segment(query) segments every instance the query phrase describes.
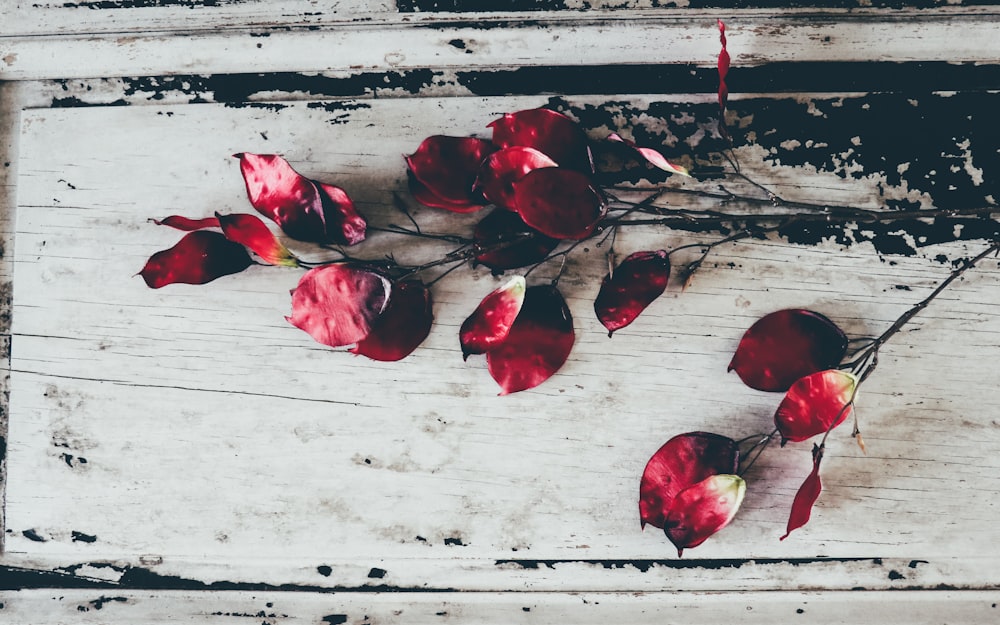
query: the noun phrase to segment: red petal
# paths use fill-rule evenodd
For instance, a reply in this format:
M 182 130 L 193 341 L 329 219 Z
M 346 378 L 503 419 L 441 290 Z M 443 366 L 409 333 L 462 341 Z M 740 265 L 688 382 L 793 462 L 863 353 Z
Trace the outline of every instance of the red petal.
M 746 486 L 745 481 L 737 475 L 727 474 L 720 474 L 711 476 L 681 491 L 674 499 L 664 521 L 664 532 L 678 550 L 678 558 L 682 555 L 683 549 L 696 547 L 727 525 L 733 519 L 741 504 L 745 494 Z
M 637 151 L 641 156 L 651 164 L 660 169 L 668 172 L 690 177 L 690 174 L 687 169 L 683 167 L 670 162 L 659 152 L 651 148 L 641 147 L 637 146 L 634 142 L 623 138 L 615 132 L 608 136 L 609 140 L 620 142 L 625 144 Z
M 405 281 L 393 284 L 391 297 L 385 310 L 375 321 L 369 333 L 350 351 L 378 361 L 398 361 L 410 354 L 429 334 L 433 320 L 432 302 L 430 292 L 424 284 L 418 281 Z
M 532 170 L 545 167 L 555 167 L 557 163 L 541 152 L 529 147 L 514 146 L 494 152 L 484 161 L 475 184 L 487 200 L 501 207 L 514 211 L 513 182 L 519 180 Z
M 558 245 L 559 241 L 542 234 L 525 223 L 518 214 L 502 209 L 498 209 L 493 211 L 480 221 L 474 232 L 474 239 L 477 250 L 486 250 L 476 256 L 476 262 L 498 271 L 522 267 L 542 261 Z M 505 244 L 511 240 L 515 243 Z
M 766 315 L 751 326 L 745 333 L 729 366 L 730 371 L 735 370 L 743 382 L 752 388 L 765 391 L 786 391 L 799 378 L 836 366 L 844 356 L 847 346 L 847 339 L 843 332 L 831 321 L 821 314 L 801 309 L 785 309 Z
M 775 422 L 782 436 L 782 444 L 788 441 L 798 442 L 826 432 L 843 422 L 851 411 L 849 404 L 853 401 L 857 380 L 855 376 L 848 372 L 837 370 L 824 370 L 799 379 L 790 388 L 776 411 Z
M 510 330 L 522 307 L 525 297 L 526 286 L 524 276 L 515 276 L 505 285 L 493 291 L 484 298 L 473 313 L 464 321 L 460 329 L 460 342 L 464 360 L 471 354 L 484 354 L 507 339 Z
M 333 264 L 312 269 L 303 275 L 292 295 L 292 315 L 286 318 L 290 323 L 308 333 L 318 342 L 334 347 L 355 343 L 365 338 L 378 318 L 385 310 L 390 297 L 391 284 L 387 278 L 366 268 L 344 264 Z
M 823 448 L 814 445 L 813 452 L 813 466 L 812 470 L 798 490 L 793 501 L 791 512 L 787 523 L 785 535 L 781 536 L 780 540 L 787 538 L 791 532 L 805 525 L 810 520 L 812 508 L 822 489 L 822 485 L 819 473 L 819 469 L 823 454 Z
M 151 220 L 157 225 L 163 225 L 184 231 L 192 231 L 216 227 L 220 227 L 217 218 L 213 217 L 198 219 L 192 219 L 176 215 L 166 217 L 162 220 Z
M 243 246 L 228 240 L 219 232 L 201 230 L 187 234 L 173 247 L 156 253 L 149 259 L 140 273 L 149 287 L 156 289 L 171 283 L 204 284 L 222 276 L 240 272 L 253 263 Z
M 609 331 L 609 337 L 615 331 L 630 324 L 647 307 L 665 291 L 670 271 L 669 257 L 664 250 L 638 252 L 634 253 L 621 262 L 612 274 L 605 276 L 594 305 L 599 320 Z
M 247 214 L 240 214 L 222 215 L 216 212 L 216 219 L 227 239 L 245 246 L 255 253 L 268 264 L 295 267 L 299 266 L 298 260 L 275 236 L 261 219 L 253 215 Z
M 542 383 L 560 369 L 568 357 L 575 340 L 572 317 L 561 293 L 552 285 L 530 287 L 526 290 L 523 305 L 505 341 L 487 353 L 487 363 L 490 374 L 501 387 L 503 395 L 532 388 Z
M 420 189 L 420 194 L 413 195 L 421 204 L 428 197 L 438 200 L 426 205 L 461 212 L 470 212 L 482 207 L 486 203 L 473 189 L 476 178 L 484 159 L 497 148 L 490 142 L 479 138 L 436 135 L 424 140 L 414 154 L 405 157 L 409 170 L 424 189 Z
M 558 112 L 542 108 L 537 108 L 508 114 L 488 125 L 493 129 L 493 143 L 502 148 L 517 146 L 533 148 L 547 155 L 561 166 L 570 168 L 590 175 L 594 170 L 587 136 L 574 121 Z
M 717 434 L 702 432 L 690 432 L 674 436 L 658 449 L 647 463 L 640 484 L 639 512 L 642 526 L 648 524 L 663 529 L 665 519 L 674 499 L 679 492 L 713 475 L 736 473 L 739 462 L 739 451 L 736 442 L 729 438 Z
M 322 198 L 315 184 L 299 174 L 279 155 L 260 155 L 249 153 L 240 153 L 233 156 L 240 159 L 240 164 L 250 202 L 258 212 L 276 222 L 286 234 L 297 240 L 315 242 L 327 242 Z
M 408 171 L 408 185 L 411 196 L 419 203 L 425 206 L 442 209 L 457 213 L 469 213 L 477 211 L 483 208 L 483 204 L 481 202 L 469 200 L 457 201 L 453 201 L 436 196 L 431 190 L 420 182 L 412 173 Z
M 316 182 L 321 198 L 325 223 L 325 228 L 328 241 L 345 245 L 354 245 L 364 240 L 366 236 L 367 223 L 365 219 L 357 210 L 352 200 L 343 189 L 335 185 Z
M 721 19 L 717 21 L 720 34 L 720 42 L 722 47 L 719 55 L 717 64 L 719 77 L 718 100 L 721 115 L 719 126 L 721 132 L 724 137 L 728 135 L 725 124 L 725 113 L 727 105 L 729 91 L 725 81 L 730 65 L 730 56 L 727 50 L 727 41 L 725 31 L 725 25 Z
M 589 178 L 577 171 L 560 167 L 536 169 L 530 172 L 522 179 L 514 183 L 514 202 L 516 209 L 526 224 L 551 237 L 559 239 L 583 239 L 591 235 L 596 225 L 606 213 L 606 204 L 601 194 L 593 187 Z

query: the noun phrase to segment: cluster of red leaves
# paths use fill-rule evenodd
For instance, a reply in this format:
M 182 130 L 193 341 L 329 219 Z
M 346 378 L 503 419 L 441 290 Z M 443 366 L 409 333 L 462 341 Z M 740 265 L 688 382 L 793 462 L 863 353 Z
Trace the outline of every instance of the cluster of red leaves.
M 801 309 L 787 309 L 769 314 L 757 321 L 742 337 L 729 368 L 736 371 L 742 381 L 753 389 L 785 393 L 773 417 L 783 445 L 788 441 L 799 442 L 827 433 L 846 419 L 853 407 L 858 381 L 853 374 L 836 368 L 846 353 L 848 339 L 833 322 L 818 313 Z M 651 457 L 641 480 L 639 506 L 641 523 L 662 528 L 679 551 L 698 545 L 733 519 L 742 500 L 745 484 L 736 474 L 739 461 L 738 444 L 732 439 L 716 434 L 693 432 L 673 437 Z M 824 449 L 823 443 L 814 446 L 812 470 L 795 496 L 783 540 L 792 531 L 806 524 L 821 490 L 819 469 Z M 680 496 L 692 488 L 700 488 L 687 497 Z

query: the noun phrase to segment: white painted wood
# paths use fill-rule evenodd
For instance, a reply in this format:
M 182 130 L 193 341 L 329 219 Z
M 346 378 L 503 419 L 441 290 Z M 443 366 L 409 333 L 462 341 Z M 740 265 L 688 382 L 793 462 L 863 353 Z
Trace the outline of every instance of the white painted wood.
M 714 66 L 718 52 L 717 11 L 684 12 L 636 10 L 589 14 L 559 12 L 486 15 L 377 14 L 337 21 L 278 27 L 265 37 L 239 20 L 227 27 L 209 19 L 202 27 L 102 32 L 84 29 L 72 34 L 56 36 L 0 35 L 0 80 L 213 73 L 274 72 L 394 71 L 421 68 L 496 68 L 547 65 L 681 63 Z M 729 11 L 726 16 L 733 64 L 742 67 L 785 61 L 901 61 L 996 62 L 997 50 L 994 35 L 998 14 L 991 8 L 956 8 L 927 11 L 833 11 L 817 16 L 815 12 Z
M 328 110 L 302 102 L 277 110 L 200 105 L 26 111 L 19 157 L 6 562 L 49 568 L 96 560 L 204 581 L 231 580 L 354 588 L 363 585 L 491 590 L 705 590 L 996 586 L 997 554 L 982 546 L 993 543 L 1000 480 L 997 376 L 982 367 L 1000 339 L 997 261 L 985 262 L 925 311 L 884 350 L 879 370 L 864 386 L 859 408 L 870 455 L 863 456 L 845 431 L 833 434 L 824 466 L 825 491 L 809 525 L 779 543 L 792 496 L 810 467 L 807 444 L 768 450 L 749 476 L 750 493 L 735 523 L 686 557 L 761 561 L 723 569 L 578 562 L 530 565 L 506 560 L 673 560 L 674 550 L 658 531 L 639 532 L 636 504 L 639 475 L 649 455 L 674 433 L 705 428 L 738 438 L 769 429 L 777 397 L 748 390 L 724 369 L 743 330 L 761 315 L 780 307 L 803 306 L 823 311 L 854 335 L 876 335 L 949 273 L 933 255 L 971 255 L 980 249 L 974 242 L 929 248 L 920 256 L 883 262 L 866 246 L 802 248 L 768 240 L 720 249 L 683 295 L 675 286 L 636 323 L 608 340 L 590 310 L 605 263 L 596 247 L 572 256 L 563 281 L 579 337 L 566 368 L 539 389 L 499 398 L 481 360 L 461 361 L 455 335 L 462 320 L 499 281 L 480 271 L 451 274 L 435 290 L 436 325 L 426 344 L 402 363 L 378 364 L 321 347 L 283 321 L 296 271 L 260 268 L 201 287 L 176 285 L 152 292 L 134 274 L 152 252 L 170 246 L 180 235 L 146 222 L 154 217 L 248 210 L 233 151 L 281 151 L 305 174 L 344 186 L 376 224 L 395 220 L 391 192 L 406 189 L 403 159 L 426 135 L 479 133 L 498 114 L 541 104 L 542 98 L 423 98 L 349 103 Z M 877 180 L 845 181 L 832 174 L 806 178 L 756 163 L 753 150 L 738 150 L 745 168 L 789 198 L 873 203 Z M 691 239 L 683 233 L 630 231 L 618 237 L 619 251 L 673 246 Z M 366 256 L 391 249 L 403 263 L 429 258 L 435 250 L 373 236 Z M 414 214 L 431 230 L 462 219 L 420 208 Z M 817 556 L 840 558 L 827 566 L 782 561 Z M 123 571 L 98 568 L 89 572 L 117 580 Z M 372 566 L 389 571 L 384 579 L 367 577 Z M 94 542 L 73 541 L 73 531 L 97 537 Z

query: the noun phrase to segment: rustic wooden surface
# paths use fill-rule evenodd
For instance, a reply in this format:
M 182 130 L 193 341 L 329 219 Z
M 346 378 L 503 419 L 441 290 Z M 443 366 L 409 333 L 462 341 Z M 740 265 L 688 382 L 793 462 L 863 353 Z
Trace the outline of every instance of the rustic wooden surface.
M 379 364 L 321 347 L 283 320 L 298 272 L 261 267 L 205 285 L 149 290 L 135 274 L 149 255 L 179 237 L 147 221 L 167 215 L 249 211 L 233 152 L 282 152 L 303 174 L 345 186 L 376 225 L 401 221 L 392 193 L 405 191 L 403 155 L 432 133 L 486 135 L 485 124 L 503 112 L 545 104 L 575 115 L 595 138 L 617 129 L 660 141 L 673 156 L 705 165 L 712 157 L 714 32 L 704 13 L 639 7 L 599 14 L 533 13 L 545 26 L 469 29 L 467 13 L 418 14 L 438 28 L 401 28 L 411 14 L 374 3 L 340 4 L 310 31 L 310 3 L 287 2 L 272 37 L 250 37 L 274 12 L 257 3 L 228 2 L 210 15 L 234 32 L 204 34 L 222 43 L 199 65 L 184 60 L 196 47 L 161 34 L 172 26 L 207 31 L 207 6 L 109 10 L 17 5 L 2 51 L 0 93 L 4 141 L 1 283 L 13 289 L 5 522 L 4 588 L 56 588 L 1 594 L 0 620 L 46 622 L 246 622 L 531 622 L 653 619 L 864 622 L 988 622 L 996 613 L 1000 553 L 996 552 L 1000 397 L 990 358 L 1000 342 L 1000 264 L 984 260 L 886 346 L 878 372 L 863 386 L 859 407 L 868 456 L 843 432 L 834 432 L 824 469 L 824 491 L 810 524 L 779 543 L 792 497 L 810 465 L 808 444 L 769 449 L 748 475 L 750 493 L 734 524 L 680 560 L 660 532 L 638 530 L 637 481 L 647 457 L 672 434 L 702 428 L 739 438 L 768 429 L 777 398 L 745 388 L 725 367 L 743 330 L 762 314 L 788 305 L 821 310 L 855 336 L 878 334 L 984 243 L 992 227 L 975 220 L 800 230 L 719 249 L 683 294 L 676 284 L 634 324 L 609 340 L 593 316 L 592 302 L 605 267 L 604 250 L 590 245 L 572 255 L 561 283 L 574 316 L 578 342 L 564 370 L 535 390 L 500 398 L 480 359 L 461 362 L 456 328 L 484 294 L 503 281 L 483 270 L 453 273 L 434 287 L 436 325 L 426 343 L 400 364 Z M 894 10 L 832 13 L 745 11 L 745 28 L 731 25 L 734 62 L 750 66 L 731 107 L 744 171 L 785 198 L 878 208 L 987 206 L 996 199 L 997 130 L 987 122 L 997 99 L 991 7 L 962 7 L 902 15 Z M 407 61 L 387 65 L 387 49 L 353 44 L 323 60 L 292 54 L 300 46 L 350 35 L 381 47 L 394 30 L 418 43 Z M 618 252 L 710 240 L 718 233 L 653 230 L 620 234 Z M 361 251 L 415 263 L 444 249 L 374 234 Z M 674 86 L 617 77 L 655 48 L 664 52 L 656 75 L 694 77 Z M 566 54 L 625 23 L 634 46 L 613 45 L 586 59 Z M 100 52 L 116 32 L 137 33 L 166 53 Z M 418 220 L 430 230 L 475 223 L 411 205 Z M 811 94 L 810 71 L 832 49 L 831 87 Z M 898 24 L 904 34 L 869 63 L 881 22 Z M 898 78 L 888 93 L 872 93 L 881 79 L 899 73 L 911 80 L 934 75 L 953 92 Z M 800 45 L 809 28 L 835 35 L 833 48 Z M 566 57 L 602 78 L 582 85 L 572 67 L 551 67 Z M 243 53 L 286 36 L 290 39 L 259 57 Z M 678 47 L 661 42 L 691 28 L 692 39 Z M 370 30 L 352 27 L 357 16 L 373 18 Z M 505 42 L 519 42 L 527 55 L 514 57 Z M 230 77 L 250 62 L 259 74 Z M 946 77 L 939 61 L 961 61 Z M 60 54 L 42 53 L 45 36 Z M 633 169 L 619 176 L 646 184 Z

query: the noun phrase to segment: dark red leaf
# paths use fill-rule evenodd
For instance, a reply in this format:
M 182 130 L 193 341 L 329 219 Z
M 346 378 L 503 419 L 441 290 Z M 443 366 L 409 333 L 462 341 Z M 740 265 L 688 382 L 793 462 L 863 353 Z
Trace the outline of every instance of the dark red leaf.
M 460 343 L 464 360 L 472 354 L 484 354 L 507 339 L 509 332 L 523 305 L 526 288 L 524 276 L 515 276 L 505 285 L 493 291 L 482 300 L 475 310 L 463 323 L 460 329 Z
M 173 283 L 204 284 L 222 276 L 241 272 L 253 263 L 243 246 L 228 240 L 219 232 L 200 230 L 185 235 L 174 247 L 156 253 L 149 259 L 140 273 L 148 286 L 155 289 Z
M 508 334 L 507 339 L 487 353 L 487 363 L 490 374 L 502 389 L 500 394 L 504 395 L 535 387 L 551 377 L 566 361 L 574 343 L 575 337 L 571 313 L 562 295 L 554 286 L 546 285 L 526 288 L 523 305 Z
M 583 239 L 591 235 L 596 225 L 606 213 L 606 204 L 600 192 L 593 187 L 589 178 L 575 170 L 559 167 L 535 169 L 520 180 L 513 183 L 514 191 L 514 205 L 525 223 L 546 235 L 558 239 Z
M 344 189 L 334 185 L 314 181 L 320 194 L 324 217 L 327 241 L 345 245 L 354 245 L 366 239 L 367 221 L 358 211 L 353 202 Z
M 635 150 L 648 162 L 661 170 L 680 175 L 690 177 L 690 174 L 686 168 L 675 164 L 666 159 L 661 153 L 651 148 L 640 147 L 632 141 L 623 138 L 615 132 L 607 136 L 609 140 L 623 143 Z
M 589 175 L 594 172 L 591 153 L 586 135 L 574 121 L 562 114 L 549 109 L 537 108 L 506 114 L 501 118 L 489 124 L 493 131 L 493 143 L 502 148 L 517 146 L 534 148 L 548 156 L 562 167 L 570 168 Z
M 481 191 L 485 198 L 497 206 L 514 211 L 513 182 L 519 180 L 532 170 L 544 167 L 555 167 L 557 163 L 541 152 L 529 147 L 515 146 L 496 151 L 485 159 L 475 184 L 476 188 Z
M 481 220 L 474 230 L 474 238 L 476 249 L 481 251 L 475 258 L 476 262 L 486 266 L 495 271 L 500 271 L 527 266 L 543 260 L 559 244 L 558 240 L 544 235 L 524 223 L 519 215 L 503 209 L 496 209 Z
M 617 330 L 628 325 L 637 318 L 639 314 L 664 292 L 668 281 L 670 270 L 669 258 L 665 250 L 635 252 L 620 263 L 613 273 L 605 276 L 594 305 L 599 320 L 609 330 L 609 337 Z
M 485 158 L 497 149 L 491 142 L 479 138 L 436 135 L 424 140 L 414 154 L 405 157 L 409 170 L 419 185 L 411 185 L 411 190 L 416 186 L 415 199 L 425 205 L 457 212 L 471 212 L 479 209 L 487 203 L 473 188 L 481 166 Z
M 286 318 L 289 322 L 312 336 L 317 342 L 334 347 L 352 344 L 362 340 L 369 334 L 376 321 L 385 310 L 390 299 L 391 283 L 387 278 L 367 268 L 346 264 L 332 264 L 312 269 L 304 274 L 292 294 L 292 315 Z
M 184 231 L 192 231 L 220 227 L 217 218 L 213 217 L 198 219 L 191 219 L 186 217 L 175 215 L 166 217 L 162 220 L 151 220 L 157 225 L 163 225 Z
M 820 465 L 823 455 L 823 448 L 814 444 L 813 451 L 813 468 L 795 495 L 785 533 L 780 540 L 787 538 L 791 532 L 805 525 L 811 517 L 811 510 L 823 488 L 819 474 Z
M 719 54 L 717 63 L 719 79 L 718 96 L 718 100 L 720 111 L 719 129 L 723 137 L 728 137 L 725 116 L 729 93 L 727 85 L 725 81 L 730 67 L 730 56 L 727 50 L 727 40 L 725 32 L 725 25 L 720 18 L 718 24 L 720 35 L 721 50 Z
M 649 524 L 662 529 L 673 501 L 679 492 L 713 475 L 736 473 L 739 462 L 739 448 L 734 440 L 717 434 L 702 432 L 691 432 L 675 436 L 669 440 L 654 453 L 647 463 L 641 480 L 639 506 L 641 526 Z
M 682 556 L 684 549 L 696 547 L 727 525 L 733 519 L 743 500 L 746 489 L 745 481 L 741 477 L 731 474 L 718 474 L 709 477 L 679 492 L 673 501 L 664 521 L 664 531 L 669 540 L 678 548 L 678 557 Z
M 789 441 L 798 442 L 826 432 L 843 422 L 851 412 L 851 407 L 858 379 L 849 372 L 834 369 L 818 372 L 801 378 L 794 383 L 784 397 L 775 414 L 775 423 L 782 437 L 782 445 Z
M 299 266 L 299 261 L 275 236 L 261 219 L 252 214 L 238 214 L 222 215 L 216 212 L 216 220 L 221 227 L 224 235 L 229 240 L 246 246 L 268 264 L 295 267 Z
M 430 292 L 422 282 L 414 280 L 393 283 L 389 304 L 385 310 L 375 321 L 369 333 L 350 351 L 378 361 L 397 361 L 407 356 L 420 345 L 430 332 L 433 320 L 432 300 Z
M 831 321 L 821 314 L 802 309 L 785 309 L 766 315 L 751 326 L 743 336 L 729 367 L 730 371 L 735 370 L 743 382 L 752 388 L 764 391 L 786 391 L 798 379 L 816 372 L 832 368 L 838 364 L 846 352 L 847 339 L 843 332 Z

